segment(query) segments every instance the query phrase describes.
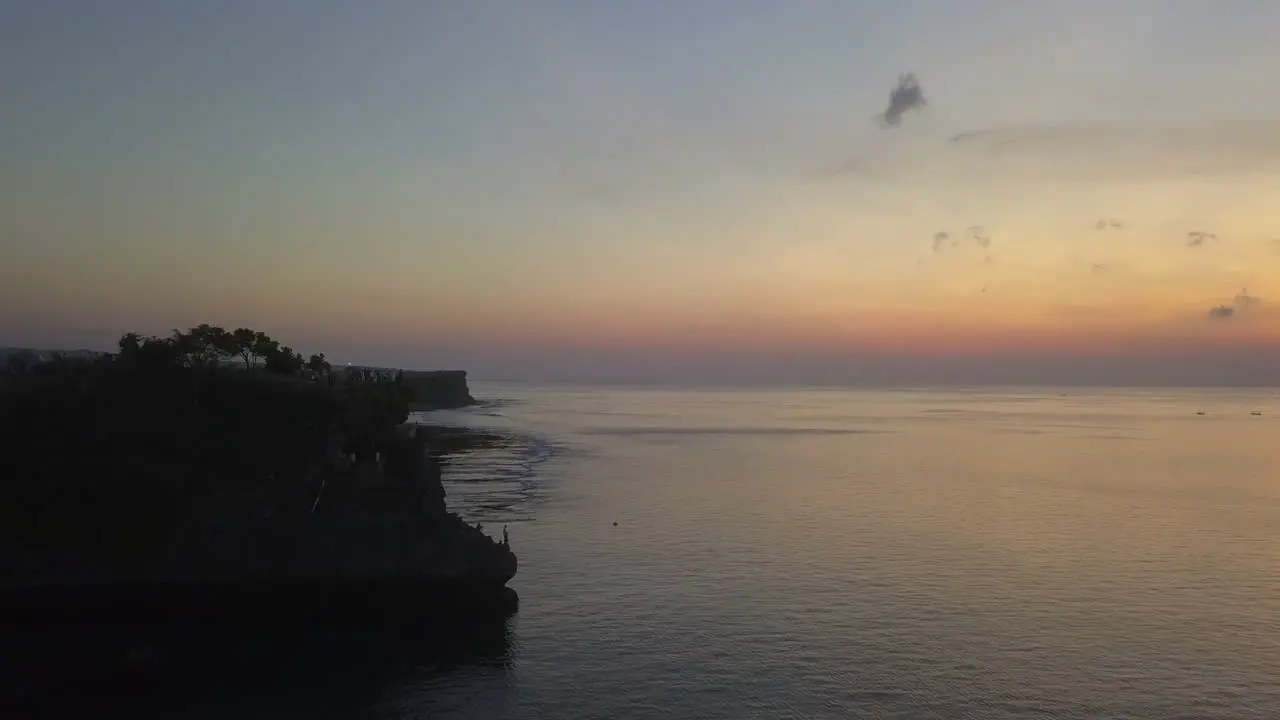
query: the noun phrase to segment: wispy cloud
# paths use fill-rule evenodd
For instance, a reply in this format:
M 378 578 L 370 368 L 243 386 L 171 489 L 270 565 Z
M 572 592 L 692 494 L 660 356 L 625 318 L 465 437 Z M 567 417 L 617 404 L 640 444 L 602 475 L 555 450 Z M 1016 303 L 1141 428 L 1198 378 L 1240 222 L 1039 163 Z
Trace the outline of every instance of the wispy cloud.
M 1125 224 L 1121 221 L 1114 218 L 1108 218 L 1104 219 L 1100 219 L 1095 222 L 1095 231 L 1102 232 L 1109 230 L 1122 230 L 1125 228 Z
M 1140 179 L 1223 175 L 1280 170 L 1280 127 L 1275 123 L 1210 123 L 1173 126 L 1139 123 L 1130 125 L 1074 123 L 1065 122 L 1051 125 L 979 128 L 953 134 L 945 145 L 961 157 L 983 158 L 990 161 L 1013 162 L 1021 159 L 1037 161 L 1024 169 L 1063 177 L 1110 179 Z M 1112 229 L 1111 218 L 1106 218 L 1099 229 Z
M 969 235 L 976 243 L 980 247 L 985 249 L 990 247 L 991 243 L 991 239 L 989 235 L 983 227 L 978 225 L 974 225 L 966 229 Z
M 1189 123 L 1179 126 L 1145 123 L 1064 123 L 1056 125 L 979 128 L 947 136 L 915 136 L 908 142 L 886 142 L 868 139 L 846 161 L 823 173 L 838 176 L 856 175 L 879 181 L 934 184 L 956 182 L 981 184 L 1042 181 L 1137 182 L 1280 173 L 1280 123 Z M 907 113 L 925 107 L 923 95 L 916 99 L 912 85 L 900 84 L 891 94 L 888 106 L 879 117 L 884 129 L 900 127 Z M 1111 216 L 1093 220 L 1093 228 L 1099 232 L 1129 230 L 1130 223 Z
M 1199 247 L 1209 242 L 1218 240 L 1218 236 L 1215 233 L 1203 231 L 1190 231 L 1186 233 L 1188 247 Z
M 955 134 L 949 138 L 952 143 L 981 146 L 993 151 L 998 151 L 1016 145 L 1023 145 L 1038 142 L 1046 143 L 1053 141 L 1061 136 L 1061 129 L 1053 126 L 1044 126 L 1040 127 L 1017 127 L 991 128 L 970 130 Z
M 949 233 L 944 231 L 935 232 L 932 239 L 932 250 L 936 253 L 941 251 L 942 249 L 950 239 Z

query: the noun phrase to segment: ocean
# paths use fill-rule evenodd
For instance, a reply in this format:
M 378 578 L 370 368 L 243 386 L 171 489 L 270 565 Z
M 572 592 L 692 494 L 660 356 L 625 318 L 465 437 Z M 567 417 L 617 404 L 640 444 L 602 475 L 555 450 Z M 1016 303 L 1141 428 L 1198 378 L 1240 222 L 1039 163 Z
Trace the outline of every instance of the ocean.
M 500 429 L 518 438 L 512 446 L 453 458 L 445 472 L 449 506 L 496 535 L 506 526 L 519 560 L 520 611 L 484 651 L 378 673 L 354 695 L 335 685 L 278 704 L 256 701 L 235 709 L 236 717 L 507 718 L 979 718 L 990 720 L 1041 718 L 1280 718 L 1280 394 L 1273 390 L 974 389 L 970 390 L 651 390 L 474 384 L 475 409 L 426 414 L 424 420 Z

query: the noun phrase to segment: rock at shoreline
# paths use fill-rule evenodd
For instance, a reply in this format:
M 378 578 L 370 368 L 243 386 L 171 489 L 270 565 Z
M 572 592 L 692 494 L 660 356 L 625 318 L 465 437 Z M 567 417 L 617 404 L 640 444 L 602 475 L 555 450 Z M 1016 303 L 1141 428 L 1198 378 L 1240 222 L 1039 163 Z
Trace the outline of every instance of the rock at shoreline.
M 417 438 L 425 443 L 428 454 L 433 458 L 443 459 L 450 455 L 479 450 L 498 448 L 511 443 L 511 436 L 484 430 L 478 430 L 466 427 L 446 425 L 409 423 L 403 426 L 406 434 Z

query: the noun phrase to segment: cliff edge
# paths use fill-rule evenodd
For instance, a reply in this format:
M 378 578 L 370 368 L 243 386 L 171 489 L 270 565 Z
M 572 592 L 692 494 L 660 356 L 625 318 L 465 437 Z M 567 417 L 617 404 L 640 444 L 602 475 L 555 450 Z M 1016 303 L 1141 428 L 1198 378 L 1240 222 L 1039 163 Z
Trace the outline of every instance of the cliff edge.
M 383 374 L 335 373 L 269 357 L 266 368 L 229 369 L 207 360 L 217 354 L 215 327 L 169 339 L 122 337 L 120 355 L 45 363 L 0 374 L 0 431 L 14 450 L 0 459 L 0 602 L 10 619 L 25 614 L 145 615 L 154 613 L 259 621 L 308 614 L 335 617 L 384 613 L 388 607 L 512 612 L 515 596 L 505 585 L 518 569 L 513 551 L 446 510 L 438 462 L 428 453 L 428 434 L 402 431 L 412 403 L 451 408 L 472 402 L 463 372 Z M 298 356 L 284 347 L 285 360 Z
M 417 411 L 460 408 L 475 404 L 475 399 L 470 393 L 467 381 L 467 372 L 459 370 L 440 370 L 436 371 L 402 371 L 401 380 L 408 389 L 411 398 L 410 409 Z

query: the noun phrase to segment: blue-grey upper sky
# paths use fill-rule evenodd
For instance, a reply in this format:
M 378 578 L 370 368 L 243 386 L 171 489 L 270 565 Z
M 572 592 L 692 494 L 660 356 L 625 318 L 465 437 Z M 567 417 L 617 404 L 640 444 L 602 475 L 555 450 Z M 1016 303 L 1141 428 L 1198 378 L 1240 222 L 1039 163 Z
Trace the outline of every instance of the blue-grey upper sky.
M 107 345 L 125 329 L 157 332 L 201 322 L 260 326 L 305 345 L 420 364 L 459 363 L 496 375 L 520 374 L 512 353 L 534 350 L 551 365 L 591 353 L 622 357 L 638 346 L 737 357 L 757 346 L 809 347 L 821 357 L 866 351 L 926 356 L 1062 346 L 1087 357 L 1100 338 L 1150 334 L 1149 346 L 1204 342 L 1198 333 L 1275 348 L 1280 327 L 1261 301 L 1240 312 L 1209 314 L 1242 293 L 1264 300 L 1280 266 L 1280 219 L 1265 205 L 1280 185 L 1280 95 L 1270 77 L 1280 62 L 1280 4 L 1259 0 L 752 2 L 743 0 L 462 2 L 291 0 L 7 0 L 0 16 L 0 344 Z M 908 71 L 920 79 L 928 105 L 889 128 L 878 122 L 896 79 Z M 1212 233 L 1215 242 L 1187 243 L 1191 232 Z

